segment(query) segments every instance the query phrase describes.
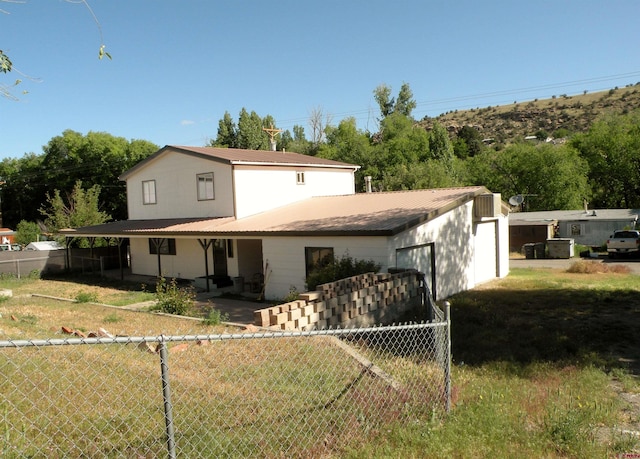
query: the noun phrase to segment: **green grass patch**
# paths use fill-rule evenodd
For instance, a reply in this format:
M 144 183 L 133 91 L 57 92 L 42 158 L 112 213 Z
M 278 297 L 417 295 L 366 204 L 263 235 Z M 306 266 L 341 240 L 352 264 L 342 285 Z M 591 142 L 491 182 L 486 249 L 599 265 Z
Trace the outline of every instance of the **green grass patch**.
M 185 455 L 195 454 L 203 441 L 221 456 L 231 448 L 240 456 L 260 455 L 277 457 L 282 448 L 291 456 L 317 453 L 317 440 L 326 445 L 346 431 L 354 436 L 325 457 L 371 458 L 482 457 L 609 457 L 638 452 L 638 439 L 621 432 L 640 429 L 640 413 L 632 411 L 616 391 L 640 393 L 638 381 L 640 354 L 640 283 L 636 274 L 595 271 L 590 267 L 567 272 L 550 269 L 513 269 L 508 277 L 452 297 L 453 402 L 450 414 L 435 410 L 420 411 L 413 399 L 402 399 L 384 414 L 383 428 L 371 422 L 372 409 L 393 397 L 384 387 L 359 376 L 356 368 L 339 368 L 337 351 L 326 342 L 257 340 L 216 343 L 170 354 L 178 439 Z M 104 435 L 121 435 L 122 450 L 111 452 L 116 455 L 164 454 L 161 416 L 155 390 L 150 391 L 149 378 L 158 378 L 157 358 L 134 349 L 122 349 L 123 357 L 94 356 L 86 364 L 100 368 L 100 378 L 69 381 L 67 387 L 48 386 L 36 378 L 24 378 L 24 373 L 52 374 L 84 360 L 77 349 L 61 351 L 53 364 L 43 362 L 39 353 L 1 361 L 5 374 L 22 361 L 15 378 L 35 385 L 33 399 L 44 404 L 41 409 L 60 420 L 71 415 L 65 408 L 92 414 L 89 421 L 91 439 L 69 425 L 68 457 L 98 455 L 109 446 L 99 443 Z M 5 279 L 0 286 L 13 289 L 18 296 L 0 303 L 0 328 L 6 337 L 23 338 L 59 337 L 60 325 L 88 332 L 102 326 L 115 335 L 191 334 L 226 329 L 214 326 L 215 318 L 201 323 L 128 311 L 106 312 L 102 306 L 19 296 L 20 292 L 45 291 L 72 299 L 80 292 L 89 292 L 87 284 L 72 285 L 66 281 L 17 280 Z M 433 381 L 441 381 L 441 371 L 410 359 L 351 343 L 397 380 L 433 390 Z M 123 403 L 102 405 L 93 395 L 96 383 L 122 390 L 121 380 L 141 382 L 110 398 Z M 312 421 L 324 426 L 322 439 L 295 440 L 298 430 Z M 265 423 L 275 435 L 273 442 L 265 443 L 262 432 L 240 430 Z M 207 423 L 212 419 L 231 420 L 221 435 Z M 138 419 L 129 406 L 132 400 L 145 404 L 135 409 L 155 414 Z M 266 347 L 276 344 L 283 358 L 265 359 Z M 95 290 L 99 301 L 114 294 L 112 285 Z M 330 408 L 319 421 L 310 406 Z M 83 404 L 56 403 L 57 397 L 71 397 Z M 4 437 L 10 445 L 21 445 L 22 438 Z M 310 385 L 323 388 L 309 394 L 299 390 Z M 335 388 L 349 386 L 348 399 Z M 238 382 L 251 381 L 252 390 Z M 85 370 L 76 368 L 75 374 L 84 375 Z M 23 407 L 29 415 L 30 402 Z M 10 395 L 10 387 L 0 389 Z M 29 419 L 39 419 L 35 411 Z

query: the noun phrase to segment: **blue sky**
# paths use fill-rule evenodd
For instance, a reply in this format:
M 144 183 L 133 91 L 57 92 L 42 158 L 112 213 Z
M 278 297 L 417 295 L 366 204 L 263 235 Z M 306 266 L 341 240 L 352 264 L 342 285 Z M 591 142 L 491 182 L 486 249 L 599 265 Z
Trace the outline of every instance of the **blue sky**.
M 19 101 L 0 98 L 0 159 L 42 152 L 42 146 L 68 128 L 83 133 L 101 131 L 131 139 L 145 139 L 162 146 L 169 144 L 202 146 L 216 136 L 218 122 L 227 110 L 236 119 L 242 108 L 275 118 L 279 128 L 291 130 L 296 123 L 307 131 L 310 111 L 320 109 L 336 123 L 348 116 L 356 117 L 360 128 L 375 131 L 378 112 L 372 93 L 382 82 L 392 87 L 394 96 L 404 81 L 410 85 L 418 104 L 413 117 L 434 116 L 450 110 L 496 105 L 635 84 L 640 81 L 640 0 L 457 0 L 325 0 L 321 1 L 195 0 L 88 0 L 100 23 L 104 42 L 113 60 L 97 59 L 101 31 L 84 5 L 61 0 L 28 0 L 24 3 L 0 3 L 0 48 L 12 58 L 16 72 L 0 76 L 0 84 L 10 85 L 17 77 L 24 81 L 13 91 Z

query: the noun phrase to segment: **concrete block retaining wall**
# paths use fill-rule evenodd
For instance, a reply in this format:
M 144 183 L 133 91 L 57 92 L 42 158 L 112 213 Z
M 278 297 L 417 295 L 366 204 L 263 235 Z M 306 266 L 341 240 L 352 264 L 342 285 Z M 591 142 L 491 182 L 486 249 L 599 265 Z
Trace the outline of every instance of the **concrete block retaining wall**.
M 283 330 L 306 330 L 330 328 L 364 327 L 384 323 L 391 323 L 397 320 L 403 312 L 420 305 L 422 294 L 421 277 L 417 271 L 408 271 L 394 274 L 382 273 L 370 273 L 359 275 L 318 286 L 317 290 L 300 294 L 295 301 L 255 311 L 254 322 L 257 326 L 270 327 Z

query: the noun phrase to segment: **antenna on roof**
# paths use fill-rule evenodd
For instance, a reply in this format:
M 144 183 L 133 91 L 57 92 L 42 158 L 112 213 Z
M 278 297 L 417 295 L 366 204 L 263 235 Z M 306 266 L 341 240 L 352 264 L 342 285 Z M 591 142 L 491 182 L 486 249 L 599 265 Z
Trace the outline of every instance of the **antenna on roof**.
M 282 129 L 270 128 L 264 128 L 261 130 L 266 131 L 270 138 L 271 150 L 272 151 L 276 151 L 276 143 L 275 136 L 281 132 L 282 132 Z

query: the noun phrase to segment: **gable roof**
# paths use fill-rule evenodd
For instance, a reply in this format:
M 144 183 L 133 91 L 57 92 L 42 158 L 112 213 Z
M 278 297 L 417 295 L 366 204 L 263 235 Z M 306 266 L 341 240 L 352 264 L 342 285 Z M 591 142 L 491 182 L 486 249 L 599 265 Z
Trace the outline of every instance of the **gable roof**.
M 143 168 L 167 152 L 175 152 L 189 155 L 224 163 L 230 165 L 282 166 L 337 168 L 341 169 L 358 170 L 360 166 L 298 153 L 279 151 L 253 150 L 242 149 L 207 147 L 175 146 L 167 145 L 134 166 L 120 175 L 119 179 L 124 180 L 133 173 Z
M 68 236 L 98 236 L 103 235 L 125 237 L 181 237 L 289 236 L 390 236 L 435 218 L 473 199 L 478 195 L 490 193 L 484 186 L 467 187 L 359 194 L 339 196 L 315 197 L 241 219 L 232 217 L 216 218 L 140 220 L 123 221 L 75 229 L 66 229 L 59 232 Z

